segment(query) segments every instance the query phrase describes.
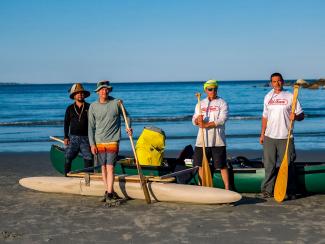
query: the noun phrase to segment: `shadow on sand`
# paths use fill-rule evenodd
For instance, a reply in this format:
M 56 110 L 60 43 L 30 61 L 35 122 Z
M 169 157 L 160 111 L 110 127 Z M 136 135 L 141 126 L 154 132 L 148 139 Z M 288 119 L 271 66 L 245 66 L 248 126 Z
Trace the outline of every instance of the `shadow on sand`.
M 243 196 L 242 199 L 234 204 L 235 206 L 242 205 L 250 205 L 259 203 L 263 203 L 267 201 L 267 200 L 264 199 L 258 196 L 254 197 Z

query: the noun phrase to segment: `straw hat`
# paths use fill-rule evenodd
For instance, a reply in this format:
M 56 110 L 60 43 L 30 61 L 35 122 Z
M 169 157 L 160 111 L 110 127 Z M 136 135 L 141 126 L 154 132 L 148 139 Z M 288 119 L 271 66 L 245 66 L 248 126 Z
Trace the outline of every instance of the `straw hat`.
M 69 91 L 70 93 L 70 98 L 73 99 L 74 99 L 74 95 L 79 92 L 83 92 L 85 97 L 86 98 L 90 96 L 90 92 L 85 90 L 82 85 L 81 83 L 77 83 L 73 84 L 73 85 Z

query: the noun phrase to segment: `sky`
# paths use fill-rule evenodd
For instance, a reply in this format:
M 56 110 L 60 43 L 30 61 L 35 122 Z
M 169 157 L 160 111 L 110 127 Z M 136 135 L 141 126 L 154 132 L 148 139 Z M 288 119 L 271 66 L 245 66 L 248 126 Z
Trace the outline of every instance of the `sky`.
M 265 80 L 274 72 L 280 72 L 288 79 L 317 79 L 325 76 L 325 21 L 324 17 L 325 1 L 319 0 L 198 0 L 114 0 L 0 0 L 0 82 L 45 83 L 95 82 L 106 79 L 117 82 L 184 81 L 198 81 L 210 79 L 227 80 Z

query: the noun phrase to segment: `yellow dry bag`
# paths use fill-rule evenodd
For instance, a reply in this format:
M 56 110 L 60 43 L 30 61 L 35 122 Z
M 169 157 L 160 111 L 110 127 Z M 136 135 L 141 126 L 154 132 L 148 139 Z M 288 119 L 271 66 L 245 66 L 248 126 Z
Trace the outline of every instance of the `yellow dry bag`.
M 155 127 L 145 127 L 138 140 L 136 144 L 136 151 L 137 155 L 140 165 L 144 165 L 159 166 L 161 165 L 163 161 L 163 157 L 165 146 L 165 135 L 164 131 L 159 128 Z

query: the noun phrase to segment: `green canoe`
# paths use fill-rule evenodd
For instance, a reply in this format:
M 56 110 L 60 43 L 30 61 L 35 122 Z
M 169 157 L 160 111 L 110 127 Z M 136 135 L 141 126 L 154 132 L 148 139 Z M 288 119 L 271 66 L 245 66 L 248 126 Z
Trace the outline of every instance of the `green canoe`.
M 265 174 L 262 162 L 258 161 L 251 161 L 239 156 L 237 160 L 229 163 L 230 169 L 230 179 L 235 191 L 242 193 L 256 193 L 260 192 L 260 187 Z M 297 179 L 296 180 L 298 188 L 301 193 L 325 193 L 325 162 L 314 162 L 310 163 L 302 162 L 295 162 L 295 166 Z M 178 159 L 172 158 L 165 158 L 163 166 L 141 166 L 144 175 L 160 176 L 174 172 L 177 164 L 183 164 Z M 56 145 L 52 145 L 50 155 L 52 164 L 55 169 L 62 174 L 64 173 L 64 149 Z M 118 162 L 115 168 L 115 173 L 132 175 L 137 174 L 137 169 L 133 159 L 121 157 Z M 213 176 L 214 186 L 220 188 L 224 187 L 221 176 L 220 170 L 216 170 Z M 83 169 L 84 167 L 83 159 L 79 156 L 72 162 L 72 171 Z M 197 184 L 197 177 L 192 177 L 188 184 Z

